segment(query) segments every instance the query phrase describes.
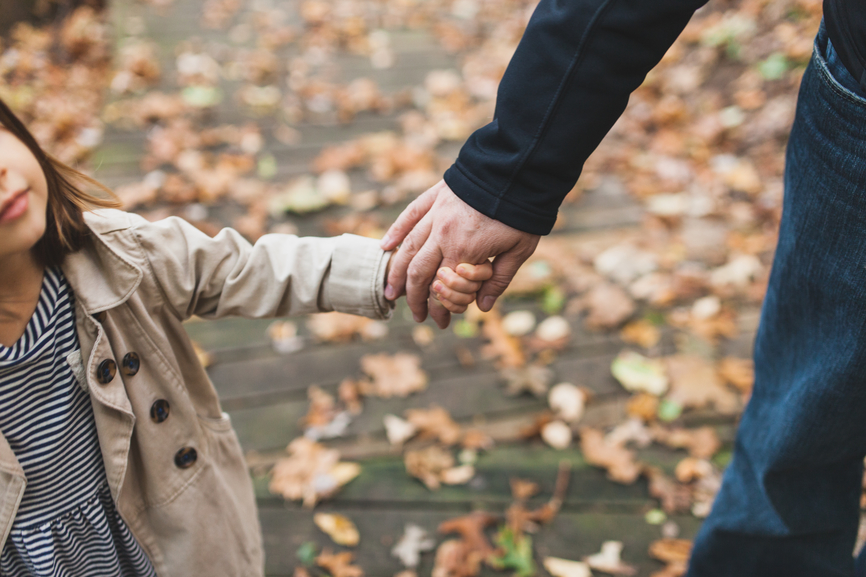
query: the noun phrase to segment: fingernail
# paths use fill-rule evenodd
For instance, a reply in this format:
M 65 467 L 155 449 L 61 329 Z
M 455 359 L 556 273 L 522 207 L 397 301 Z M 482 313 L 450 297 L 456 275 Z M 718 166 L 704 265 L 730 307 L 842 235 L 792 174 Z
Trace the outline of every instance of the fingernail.
M 391 284 L 387 284 L 385 290 L 385 295 L 386 299 L 390 300 L 394 300 L 396 295 L 396 292 L 394 288 Z
M 391 241 L 391 236 L 387 234 L 381 239 L 380 244 L 380 248 L 383 248 L 389 245 Z
M 492 296 L 487 296 L 482 299 L 482 304 L 481 308 L 485 311 L 489 311 L 495 305 L 496 298 Z
M 419 323 L 423 321 L 422 317 L 418 314 L 413 313 L 413 317 L 415 322 Z
M 468 266 L 464 264 L 460 264 L 459 266 L 458 264 L 456 271 L 459 273 L 464 274 L 468 273 Z
M 443 289 L 443 285 L 441 282 L 437 281 L 433 283 L 433 290 L 438 293 L 441 293 Z

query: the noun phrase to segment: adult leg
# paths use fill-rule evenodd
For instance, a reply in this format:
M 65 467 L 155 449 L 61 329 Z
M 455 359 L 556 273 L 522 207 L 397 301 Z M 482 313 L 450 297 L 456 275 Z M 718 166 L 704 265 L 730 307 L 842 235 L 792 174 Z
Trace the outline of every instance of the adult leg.
M 823 28 L 816 41 L 816 51 L 802 81 L 795 121 L 787 149 L 784 208 L 779 241 L 755 345 L 756 380 L 753 396 L 744 413 L 737 436 L 733 458 L 712 511 L 697 537 L 688 577 L 822 577 L 854 575 L 853 547 L 857 529 L 863 458 L 866 453 L 866 99 L 839 81 L 838 62 L 827 63 L 827 40 Z

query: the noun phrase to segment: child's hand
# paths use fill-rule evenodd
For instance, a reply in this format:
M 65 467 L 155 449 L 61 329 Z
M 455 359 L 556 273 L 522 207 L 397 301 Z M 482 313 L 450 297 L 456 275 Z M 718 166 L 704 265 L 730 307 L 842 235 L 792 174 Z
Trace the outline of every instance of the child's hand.
M 456 272 L 448 267 L 443 267 L 438 270 L 436 279 L 431 286 L 434 295 L 441 304 L 449 311 L 456 314 L 463 313 L 466 309 L 476 298 L 476 294 L 483 282 L 491 278 L 493 273 L 491 262 L 487 262 L 477 265 L 462 263 L 456 267 Z

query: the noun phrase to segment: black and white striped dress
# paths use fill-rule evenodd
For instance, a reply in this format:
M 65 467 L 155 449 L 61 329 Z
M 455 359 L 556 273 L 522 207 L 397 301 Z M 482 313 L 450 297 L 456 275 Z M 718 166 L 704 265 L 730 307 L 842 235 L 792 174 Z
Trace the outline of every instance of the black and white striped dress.
M 70 365 L 79 353 L 72 293 L 59 269 L 47 269 L 37 308 L 22 337 L 11 347 L 0 346 L 0 428 L 25 472 L 27 485 L 9 536 L 0 555 L 0 577 L 77 577 L 87 575 L 130 577 L 156 577 L 150 561 L 117 512 L 109 491 L 89 396 L 79 383 Z

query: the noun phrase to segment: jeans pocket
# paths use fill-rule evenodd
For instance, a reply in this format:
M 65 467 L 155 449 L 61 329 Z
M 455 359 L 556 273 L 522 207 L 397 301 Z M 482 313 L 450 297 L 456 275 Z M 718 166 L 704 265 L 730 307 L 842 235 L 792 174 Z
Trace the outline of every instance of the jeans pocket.
M 844 98 L 862 107 L 866 107 L 866 94 L 855 79 L 842 62 L 825 31 L 822 27 L 816 39 L 815 48 L 815 59 L 824 78 L 832 90 Z

